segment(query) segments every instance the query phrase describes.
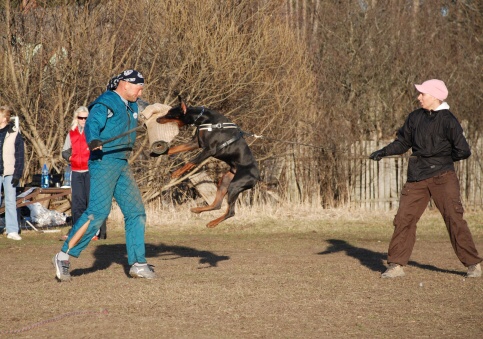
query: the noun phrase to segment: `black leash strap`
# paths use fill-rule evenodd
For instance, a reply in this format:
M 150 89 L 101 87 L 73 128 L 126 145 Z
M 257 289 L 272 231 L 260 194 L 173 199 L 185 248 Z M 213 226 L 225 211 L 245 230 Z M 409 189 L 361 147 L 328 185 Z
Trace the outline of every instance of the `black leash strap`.
M 243 135 L 244 134 L 240 131 L 241 132 L 237 135 L 226 141 L 218 146 L 217 147 L 215 153 L 216 153 L 225 147 L 235 142 L 240 139 Z

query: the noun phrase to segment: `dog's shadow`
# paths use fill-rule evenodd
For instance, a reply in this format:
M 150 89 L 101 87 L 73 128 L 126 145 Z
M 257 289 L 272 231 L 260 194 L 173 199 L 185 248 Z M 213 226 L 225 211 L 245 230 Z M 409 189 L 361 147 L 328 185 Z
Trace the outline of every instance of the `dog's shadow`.
M 219 262 L 231 259 L 227 256 L 221 256 L 209 251 L 199 250 L 190 247 L 165 245 L 161 243 L 157 245 L 153 244 L 146 244 L 146 259 L 157 257 L 164 257 L 163 260 L 173 260 L 181 258 L 198 258 L 199 269 L 206 268 L 217 267 Z M 78 276 L 91 273 L 109 268 L 113 264 L 118 264 L 123 266 L 126 276 L 128 276 L 130 267 L 127 263 L 126 244 L 104 244 L 97 246 L 93 254 L 95 259 L 92 267 L 75 269 L 69 273 L 73 276 Z
M 325 255 L 338 252 L 345 252 L 347 255 L 356 259 L 363 265 L 373 271 L 383 273 L 387 268 L 384 264 L 387 254 L 373 251 L 368 249 L 354 246 L 344 240 L 336 239 L 330 239 L 326 241 L 331 245 L 324 251 L 316 254 L 321 255 Z M 408 265 L 420 268 L 421 269 L 438 272 L 459 275 L 465 275 L 465 273 L 460 271 L 442 269 L 432 265 L 420 263 L 416 261 L 409 261 Z

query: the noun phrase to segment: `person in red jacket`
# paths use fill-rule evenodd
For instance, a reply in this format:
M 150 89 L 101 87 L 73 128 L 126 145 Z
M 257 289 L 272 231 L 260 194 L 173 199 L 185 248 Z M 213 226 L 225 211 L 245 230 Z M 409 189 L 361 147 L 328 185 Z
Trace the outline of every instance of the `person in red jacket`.
M 89 199 L 90 185 L 90 175 L 88 169 L 88 161 L 90 156 L 90 152 L 86 140 L 84 129 L 87 117 L 89 113 L 87 107 L 81 105 L 74 113 L 71 130 L 67 134 L 62 152 L 62 157 L 66 160 L 71 163 L 72 173 L 71 181 L 72 193 L 71 207 L 72 217 L 72 223 L 73 225 L 87 208 Z M 101 227 L 99 232 L 92 240 L 96 240 L 99 238 L 106 239 L 106 223 L 104 222 Z

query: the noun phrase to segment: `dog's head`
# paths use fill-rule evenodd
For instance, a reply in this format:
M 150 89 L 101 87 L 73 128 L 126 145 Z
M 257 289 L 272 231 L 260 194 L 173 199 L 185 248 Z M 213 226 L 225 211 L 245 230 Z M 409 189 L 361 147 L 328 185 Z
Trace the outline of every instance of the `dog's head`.
M 170 109 L 167 114 L 169 118 L 182 120 L 185 118 L 188 111 L 188 107 L 185 102 L 184 102 L 180 96 L 178 96 L 179 101 L 179 105 Z
M 169 122 L 177 122 L 179 127 L 191 123 L 190 121 L 189 123 L 188 111 L 188 107 L 184 101 L 182 100 L 181 96 L 178 95 L 179 102 L 180 102 L 179 106 L 174 107 L 170 109 L 166 115 L 157 119 L 157 123 L 163 124 Z

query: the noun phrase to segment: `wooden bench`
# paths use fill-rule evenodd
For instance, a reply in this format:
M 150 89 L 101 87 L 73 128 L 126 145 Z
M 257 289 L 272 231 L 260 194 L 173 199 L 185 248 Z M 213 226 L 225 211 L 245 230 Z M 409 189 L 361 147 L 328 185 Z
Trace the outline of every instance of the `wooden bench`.
M 61 188 L 46 188 L 33 187 L 25 189 L 25 191 L 17 196 L 16 207 L 18 208 L 42 201 L 44 207 L 48 208 L 51 203 L 65 197 L 71 195 L 71 187 Z M 64 212 L 70 208 L 70 201 L 63 202 L 56 210 L 60 212 Z M 3 204 L 0 208 L 0 214 L 3 214 L 5 211 L 5 207 Z

